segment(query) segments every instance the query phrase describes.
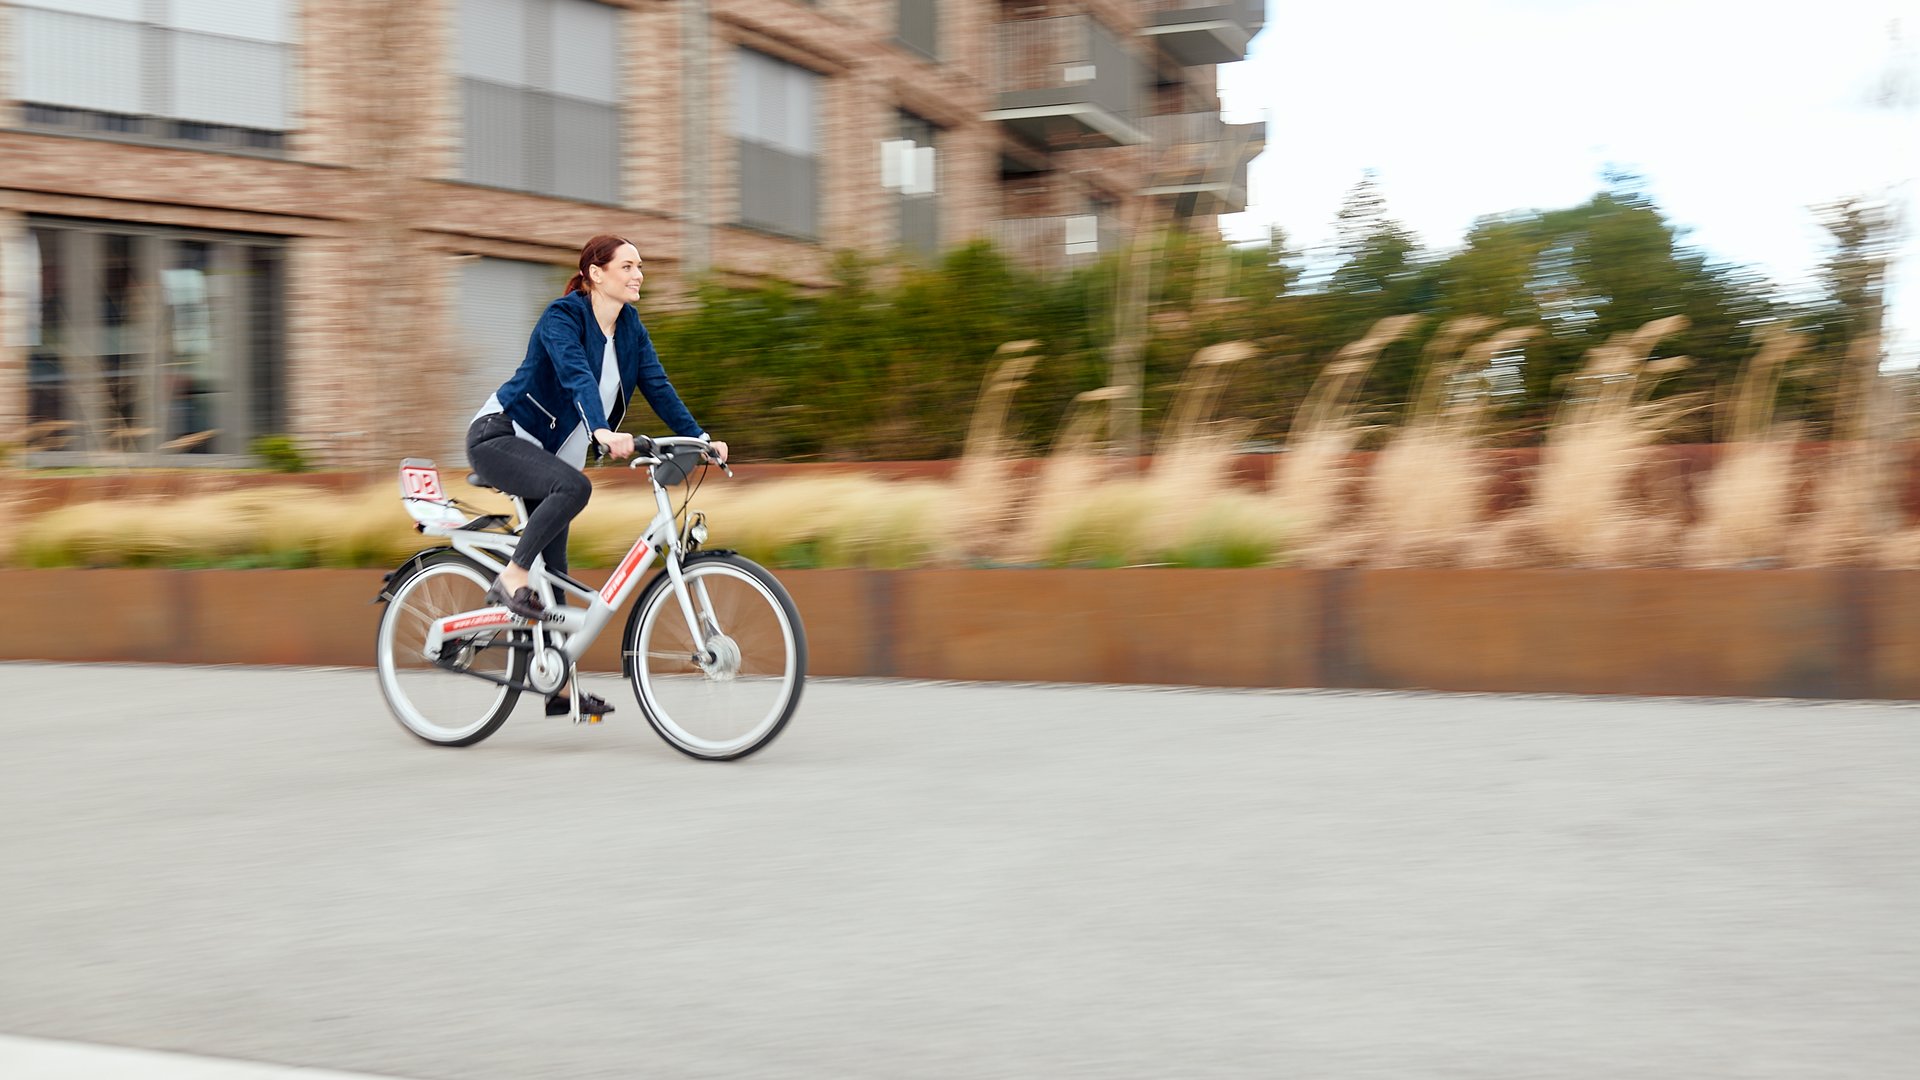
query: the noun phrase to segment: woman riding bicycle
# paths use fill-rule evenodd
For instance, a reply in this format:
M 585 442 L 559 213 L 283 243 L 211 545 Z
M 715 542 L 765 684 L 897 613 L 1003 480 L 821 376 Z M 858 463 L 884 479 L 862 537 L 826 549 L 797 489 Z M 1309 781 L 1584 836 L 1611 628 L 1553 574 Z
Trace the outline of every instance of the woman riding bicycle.
M 527 581 L 534 557 L 544 555 L 547 569 L 566 571 L 569 524 L 587 505 L 593 485 L 582 471 L 590 444 L 617 459 L 633 456 L 634 436 L 618 430 L 632 394 L 638 388 L 654 411 L 676 435 L 707 437 L 672 387 L 632 303 L 637 300 L 644 277 L 637 247 L 618 236 L 599 234 L 585 244 L 564 295 L 548 304 L 535 326 L 522 364 L 477 413 L 467 435 L 468 462 L 481 481 L 526 500 L 529 509 L 521 538 L 510 563 L 486 593 L 486 601 L 529 619 L 542 619 L 547 612 Z M 565 692 L 549 700 L 547 712 L 565 712 L 569 705 Z M 728 445 L 713 441 L 714 456 L 724 462 Z M 596 698 L 590 711 L 600 713 L 612 708 Z

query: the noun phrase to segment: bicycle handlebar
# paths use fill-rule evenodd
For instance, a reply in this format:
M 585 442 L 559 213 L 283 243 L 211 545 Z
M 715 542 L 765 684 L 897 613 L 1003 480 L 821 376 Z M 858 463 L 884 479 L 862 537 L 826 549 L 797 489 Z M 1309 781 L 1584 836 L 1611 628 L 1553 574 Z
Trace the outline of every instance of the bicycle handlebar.
M 705 460 L 718 465 L 727 476 L 732 477 L 733 473 L 727 463 L 714 458 L 710 439 L 697 437 L 673 436 L 654 438 L 635 435 L 635 453 L 629 461 L 629 468 L 658 464 L 665 460 L 660 451 L 683 447 L 694 447 L 700 449 Z

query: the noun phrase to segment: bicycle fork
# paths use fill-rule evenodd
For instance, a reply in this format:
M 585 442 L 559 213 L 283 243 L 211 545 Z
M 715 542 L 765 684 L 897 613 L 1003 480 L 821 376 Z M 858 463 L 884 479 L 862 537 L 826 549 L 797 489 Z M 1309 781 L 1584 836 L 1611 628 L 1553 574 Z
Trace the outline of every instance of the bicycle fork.
M 712 600 L 703 581 L 689 585 L 681 568 L 679 559 L 670 557 L 666 562 L 666 570 L 673 584 L 678 603 L 697 651 L 689 659 L 703 670 L 712 675 L 721 658 L 712 646 L 715 640 L 723 636 L 715 615 Z M 700 611 L 695 610 L 694 600 L 696 592 Z

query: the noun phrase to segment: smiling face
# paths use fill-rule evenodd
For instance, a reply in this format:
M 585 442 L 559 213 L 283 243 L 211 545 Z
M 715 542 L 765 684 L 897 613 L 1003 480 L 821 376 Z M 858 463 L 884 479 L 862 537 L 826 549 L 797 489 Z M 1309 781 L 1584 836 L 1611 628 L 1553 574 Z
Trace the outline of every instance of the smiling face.
M 644 279 L 641 258 L 632 244 L 622 244 L 614 250 L 607 263 L 589 268 L 593 291 L 610 299 L 625 303 L 637 302 Z

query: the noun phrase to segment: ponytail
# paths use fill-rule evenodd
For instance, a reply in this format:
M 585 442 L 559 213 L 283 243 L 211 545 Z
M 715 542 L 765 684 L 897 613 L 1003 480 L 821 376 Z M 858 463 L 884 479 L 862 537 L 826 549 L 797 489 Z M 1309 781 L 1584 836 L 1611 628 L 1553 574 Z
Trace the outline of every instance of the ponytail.
M 590 291 L 589 267 L 608 265 L 620 247 L 631 242 L 611 234 L 601 234 L 590 239 L 582 248 L 578 263 L 579 271 L 570 278 L 564 295 L 570 295 L 575 292 L 586 292 Z

